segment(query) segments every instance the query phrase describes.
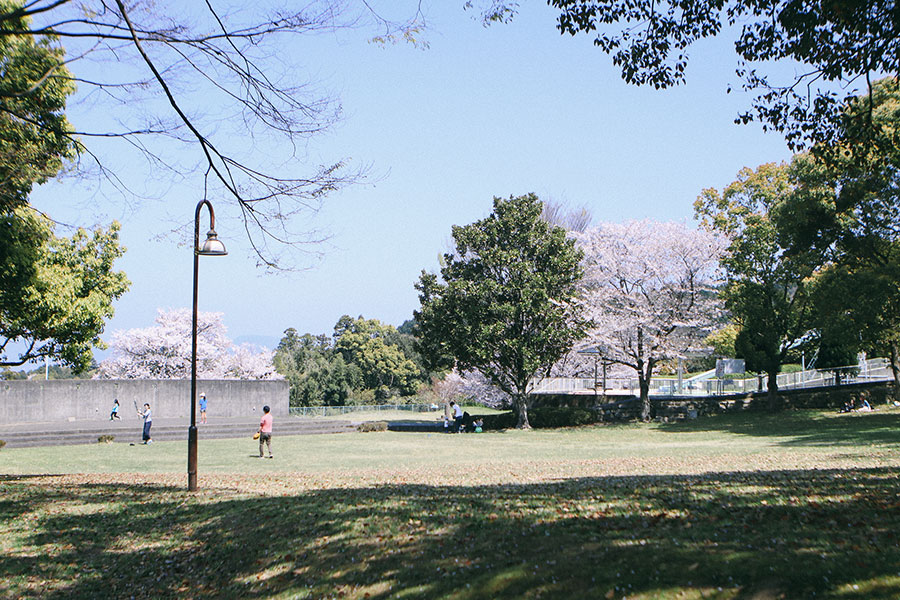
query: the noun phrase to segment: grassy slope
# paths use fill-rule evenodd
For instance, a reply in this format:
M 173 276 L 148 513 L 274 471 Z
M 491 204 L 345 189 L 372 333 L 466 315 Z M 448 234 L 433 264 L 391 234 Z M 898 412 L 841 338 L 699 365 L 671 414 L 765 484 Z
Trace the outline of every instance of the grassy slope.
M 91 598 L 97 597 L 372 598 L 777 598 L 900 598 L 900 481 L 899 412 L 843 415 L 796 411 L 774 416 L 735 415 L 675 425 L 597 427 L 568 430 L 455 435 L 382 433 L 275 438 L 276 460 L 256 460 L 254 441 L 201 440 L 199 494 L 184 493 L 186 449 L 182 442 L 130 447 L 121 444 L 1 451 L 0 472 L 8 474 L 0 484 L 0 591 L 2 597 Z

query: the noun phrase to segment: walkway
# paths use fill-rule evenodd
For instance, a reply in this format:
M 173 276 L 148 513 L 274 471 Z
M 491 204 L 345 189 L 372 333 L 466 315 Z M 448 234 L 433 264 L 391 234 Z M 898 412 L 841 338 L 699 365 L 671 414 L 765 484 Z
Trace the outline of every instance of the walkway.
M 100 435 L 113 435 L 115 443 L 141 443 L 142 421 L 134 417 L 127 417 L 121 420 L 109 421 L 87 420 L 64 422 L 27 423 L 0 425 L 0 439 L 7 442 L 6 448 L 97 443 Z M 289 417 L 275 417 L 274 433 L 278 436 L 354 432 L 357 424 L 351 421 Z M 258 429 L 259 419 L 255 417 L 220 418 L 210 417 L 207 424 L 198 424 L 198 435 L 200 440 L 250 437 Z M 151 432 L 154 441 L 187 441 L 188 420 L 159 418 L 154 420 Z

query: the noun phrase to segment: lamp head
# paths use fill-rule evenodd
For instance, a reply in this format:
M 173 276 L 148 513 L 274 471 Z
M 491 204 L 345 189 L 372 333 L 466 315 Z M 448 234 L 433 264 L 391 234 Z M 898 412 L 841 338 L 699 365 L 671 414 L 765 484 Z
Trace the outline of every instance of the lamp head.
M 197 255 L 212 256 L 220 256 L 227 255 L 227 251 L 223 243 L 217 237 L 217 235 L 214 229 L 210 229 L 205 240 L 197 250 Z

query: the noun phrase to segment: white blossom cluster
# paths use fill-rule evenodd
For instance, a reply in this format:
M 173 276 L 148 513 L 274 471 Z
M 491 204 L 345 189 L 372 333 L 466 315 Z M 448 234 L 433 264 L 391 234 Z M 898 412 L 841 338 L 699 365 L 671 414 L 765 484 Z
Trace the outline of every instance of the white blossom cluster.
M 187 309 L 159 310 L 155 326 L 114 332 L 111 343 L 112 356 L 101 363 L 97 378 L 108 379 L 186 379 L 191 377 L 191 312 Z M 281 379 L 273 364 L 274 351 L 258 351 L 250 345 L 234 346 L 227 336 L 222 313 L 202 313 L 198 314 L 197 343 L 197 376 L 204 379 Z

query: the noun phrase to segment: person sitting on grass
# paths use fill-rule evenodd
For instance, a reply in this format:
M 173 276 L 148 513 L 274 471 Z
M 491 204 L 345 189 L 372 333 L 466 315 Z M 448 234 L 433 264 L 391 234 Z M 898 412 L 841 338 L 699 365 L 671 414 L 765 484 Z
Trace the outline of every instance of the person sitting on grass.
M 462 423 L 463 431 L 469 433 L 474 432 L 474 420 L 468 412 L 463 412 Z

